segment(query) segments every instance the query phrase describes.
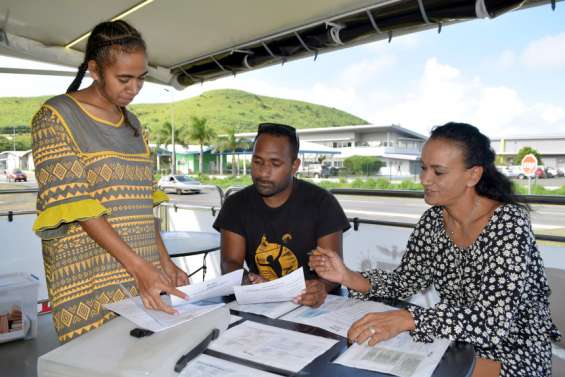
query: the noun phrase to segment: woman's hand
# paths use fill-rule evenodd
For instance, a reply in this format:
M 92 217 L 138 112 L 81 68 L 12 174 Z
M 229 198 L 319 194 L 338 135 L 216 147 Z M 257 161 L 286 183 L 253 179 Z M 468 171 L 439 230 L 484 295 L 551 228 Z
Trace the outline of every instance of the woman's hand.
M 161 265 L 163 270 L 173 285 L 177 287 L 183 286 L 189 284 L 189 278 L 186 272 L 179 268 L 170 258 L 166 258 L 165 260 L 161 260 Z
M 140 258 L 130 273 L 134 278 L 142 301 L 145 307 L 149 309 L 158 310 L 171 314 L 176 314 L 177 311 L 163 302 L 160 297 L 160 292 L 165 292 L 171 295 L 177 296 L 183 299 L 187 299 L 187 295 L 175 288 L 173 282 L 165 273 L 160 271 L 152 265 Z
M 309 258 L 309 267 L 315 271 L 318 275 L 320 277 L 331 282 L 345 285 L 347 277 L 351 271 L 346 267 L 338 254 L 334 251 L 318 247 L 312 252 Z
M 415 327 L 415 322 L 410 312 L 404 309 L 378 313 L 369 313 L 352 325 L 348 332 L 348 338 L 350 342 L 362 343 L 369 339 L 368 345 L 372 346 L 379 342 L 389 339 L 405 331 L 412 331 Z

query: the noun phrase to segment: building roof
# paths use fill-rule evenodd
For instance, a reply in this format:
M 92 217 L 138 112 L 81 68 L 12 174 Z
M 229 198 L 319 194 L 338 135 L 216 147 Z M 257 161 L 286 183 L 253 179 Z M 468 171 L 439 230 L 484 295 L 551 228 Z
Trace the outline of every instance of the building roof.
M 341 126 L 317 128 L 297 129 L 296 131 L 298 135 L 326 134 L 330 133 L 349 132 L 363 133 L 380 132 L 384 133 L 394 131 L 408 137 L 426 141 L 427 137 L 423 135 L 398 125 L 388 125 L 384 126 L 372 125 L 351 125 L 349 126 Z M 239 133 L 235 136 L 242 138 L 253 138 L 258 132 L 247 132 L 245 133 Z
M 538 135 L 520 135 L 514 136 L 500 137 L 490 138 L 491 141 L 498 141 L 496 142 L 503 140 L 507 142 L 507 141 L 518 140 L 556 140 L 565 139 L 565 134 L 540 134 Z
M 340 151 L 333 148 L 318 144 L 306 141 L 300 141 L 299 152 L 300 154 L 304 153 L 305 154 L 340 154 Z
M 0 156 L 2 154 L 10 154 L 16 156 L 20 158 L 31 152 L 31 150 L 21 151 L 11 151 L 7 150 L 9 151 L 4 151 L 0 152 Z
M 175 148 L 175 153 L 178 155 L 191 155 L 200 153 L 200 145 L 189 145 L 188 148 L 177 144 Z M 171 155 L 173 150 L 172 145 L 167 145 L 166 147 L 161 145 L 159 148 L 159 152 L 163 151 L 166 153 L 159 153 L 162 155 Z M 203 152 L 205 153 L 213 149 L 209 146 L 203 146 Z M 150 148 L 155 148 L 157 144 L 149 144 Z

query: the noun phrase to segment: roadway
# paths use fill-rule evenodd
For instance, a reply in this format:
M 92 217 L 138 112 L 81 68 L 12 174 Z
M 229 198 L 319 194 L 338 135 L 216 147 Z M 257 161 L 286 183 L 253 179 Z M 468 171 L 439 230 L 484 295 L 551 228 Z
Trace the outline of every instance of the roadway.
M 421 215 L 428 207 L 422 199 L 360 196 L 341 195 L 337 197 L 348 217 L 357 217 L 365 219 L 414 223 L 418 220 Z M 546 234 L 554 234 L 565 235 L 565 206 L 551 205 L 532 205 L 532 219 L 536 232 Z M 220 198 L 218 193 L 214 188 L 198 194 L 188 194 L 182 195 L 170 194 L 172 202 L 189 205 L 220 206 Z M 0 195 L 0 211 L 15 210 L 33 210 L 35 206 L 35 194 L 18 194 L 16 195 Z M 0 189 L 33 188 L 38 187 L 32 176 L 30 182 L 7 183 L 0 175 Z M 549 186 L 560 186 L 565 185 L 565 178 L 540 179 L 539 182 Z
M 348 217 L 356 217 L 365 219 L 376 220 L 415 223 L 429 206 L 421 199 L 403 198 L 339 195 L 337 198 Z M 532 205 L 533 210 L 531 215 L 535 231 L 539 233 L 565 235 L 565 206 L 553 205 L 537 205 Z M 180 195 L 169 194 L 172 202 L 187 205 L 220 206 L 220 199 L 218 193 L 213 191 L 204 191 L 199 194 Z

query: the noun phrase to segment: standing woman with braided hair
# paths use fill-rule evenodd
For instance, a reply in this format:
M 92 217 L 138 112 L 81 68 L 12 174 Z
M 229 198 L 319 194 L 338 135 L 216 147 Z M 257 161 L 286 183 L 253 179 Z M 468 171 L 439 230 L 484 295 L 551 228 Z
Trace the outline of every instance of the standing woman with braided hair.
M 145 307 L 173 314 L 175 310 L 161 302 L 161 291 L 184 297 L 175 287 L 189 283 L 187 275 L 172 262 L 163 244 L 153 212 L 153 206 L 167 200 L 166 194 L 153 190 L 153 172 L 149 149 L 138 120 L 126 107 L 140 91 L 147 73 L 146 46 L 140 34 L 124 20 L 101 23 L 94 28 L 88 40 L 84 59 L 74 80 L 65 94 L 54 97 L 45 102 L 32 121 L 33 154 L 39 191 L 37 201 L 38 217 L 32 228 L 41 239 L 49 299 L 52 305 L 54 325 L 61 342 L 66 342 L 99 326 L 115 316 L 102 305 L 128 297 L 122 286 L 135 295 L 139 293 Z M 86 88 L 79 90 L 83 78 L 88 70 L 94 82 Z

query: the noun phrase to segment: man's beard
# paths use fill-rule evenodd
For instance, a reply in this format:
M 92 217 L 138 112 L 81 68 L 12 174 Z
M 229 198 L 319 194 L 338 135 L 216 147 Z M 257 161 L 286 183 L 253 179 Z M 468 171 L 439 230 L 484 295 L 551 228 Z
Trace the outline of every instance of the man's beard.
M 266 198 L 274 196 L 287 189 L 292 182 L 292 176 L 291 178 L 280 183 L 278 185 L 271 181 L 261 181 L 253 178 L 253 184 L 260 196 Z

